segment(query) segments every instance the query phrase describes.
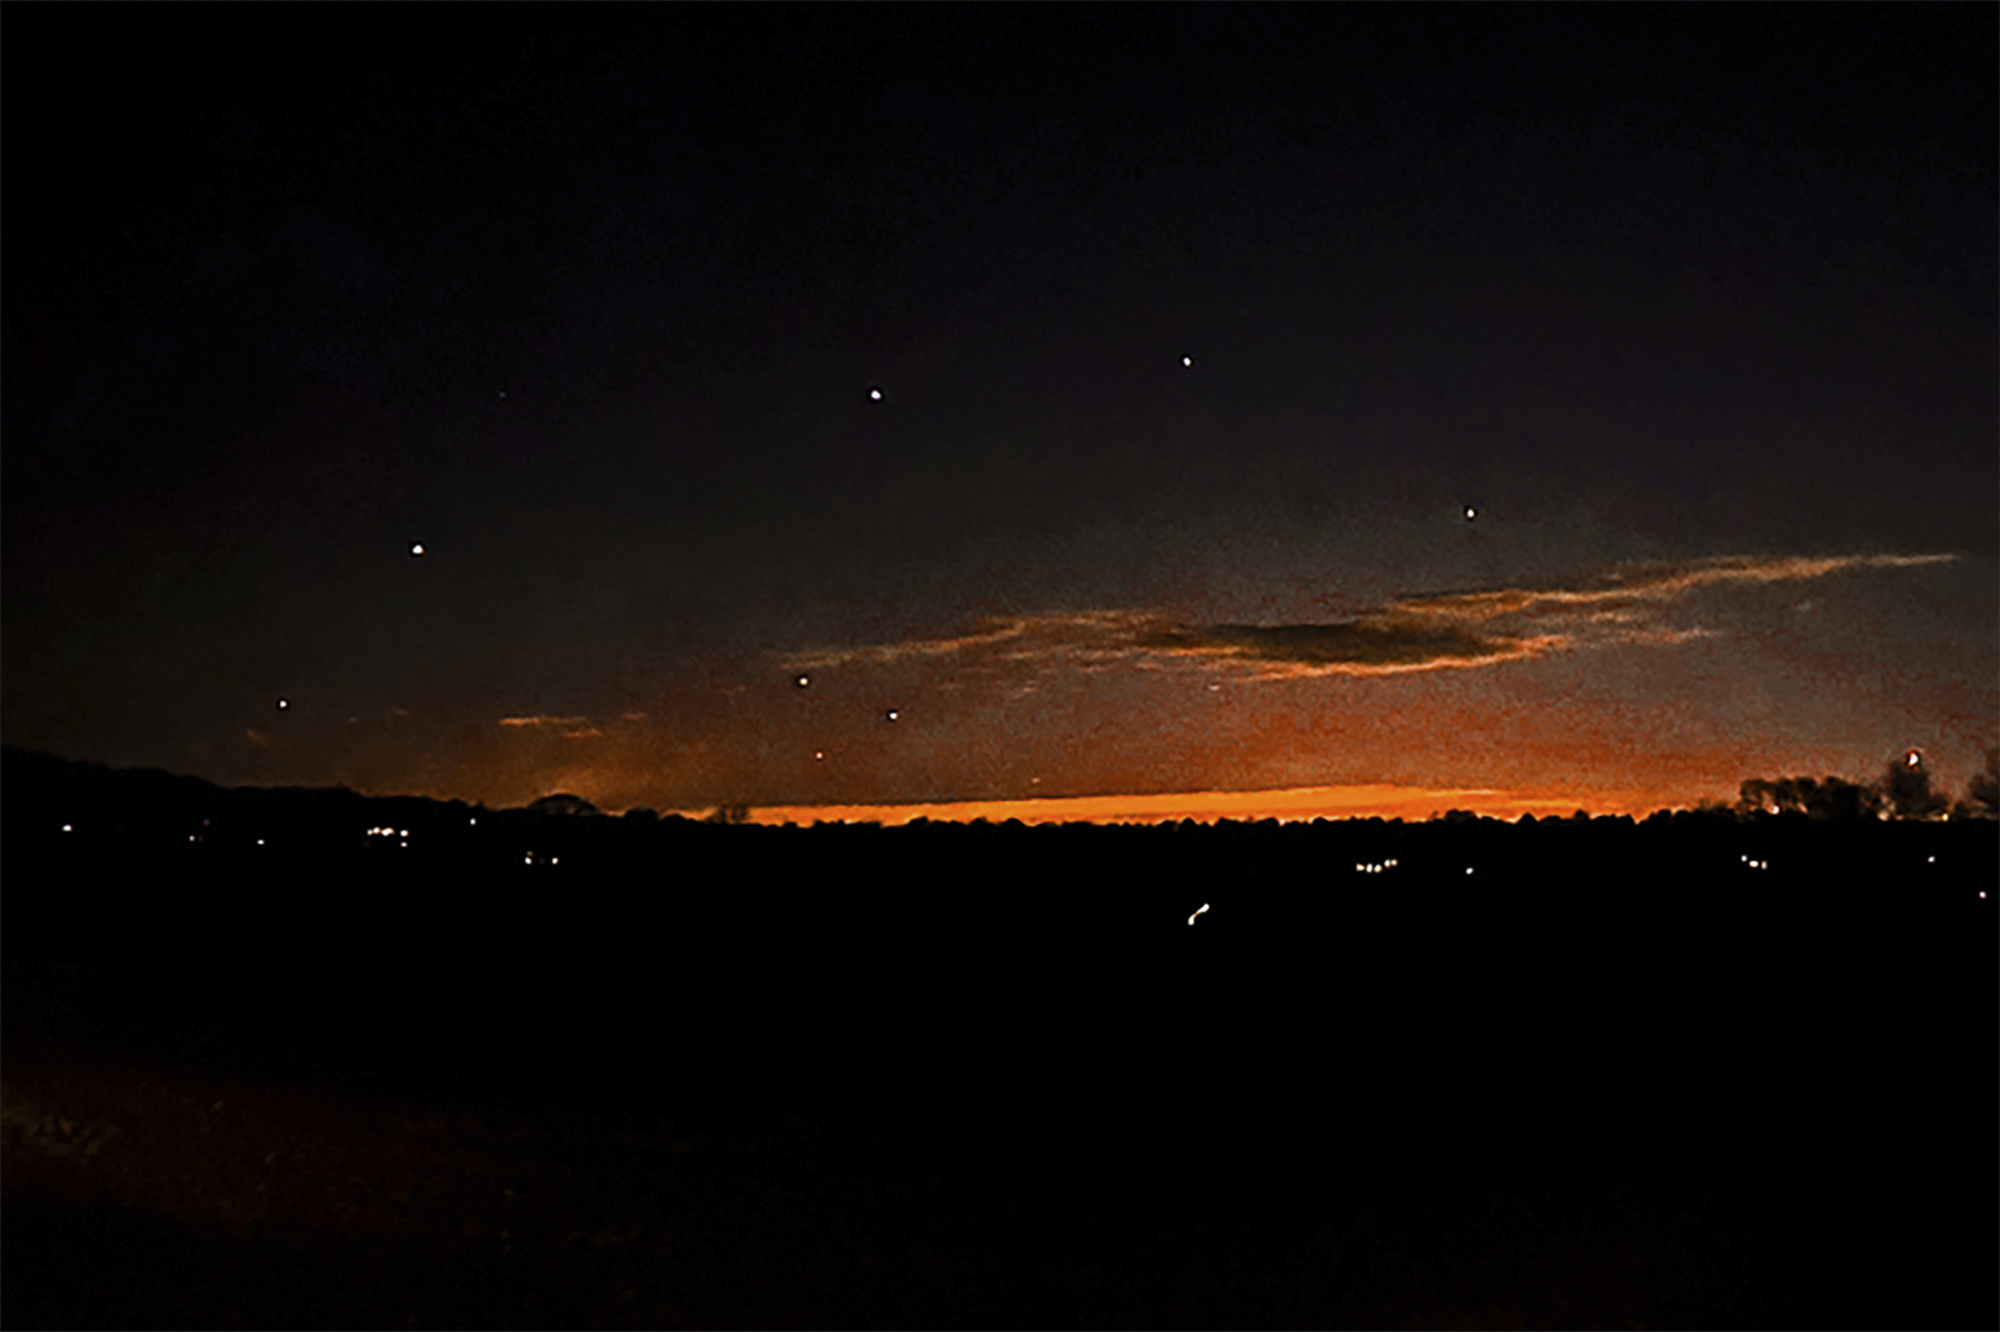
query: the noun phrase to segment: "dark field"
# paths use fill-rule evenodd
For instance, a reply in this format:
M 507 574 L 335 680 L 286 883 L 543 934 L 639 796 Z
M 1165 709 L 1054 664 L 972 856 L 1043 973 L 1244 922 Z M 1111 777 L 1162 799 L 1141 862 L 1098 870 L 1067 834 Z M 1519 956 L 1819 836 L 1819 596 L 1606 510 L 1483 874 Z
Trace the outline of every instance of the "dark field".
M 2000 1097 L 1994 824 L 1820 823 L 1691 815 L 1648 822 L 1238 825 L 1144 829 L 935 827 L 796 830 L 514 813 L 316 793 L 229 793 L 156 775 L 110 776 L 10 755 L 6 781 L 4 1321 L 10 1326 L 1994 1326 L 2000 1322 Z

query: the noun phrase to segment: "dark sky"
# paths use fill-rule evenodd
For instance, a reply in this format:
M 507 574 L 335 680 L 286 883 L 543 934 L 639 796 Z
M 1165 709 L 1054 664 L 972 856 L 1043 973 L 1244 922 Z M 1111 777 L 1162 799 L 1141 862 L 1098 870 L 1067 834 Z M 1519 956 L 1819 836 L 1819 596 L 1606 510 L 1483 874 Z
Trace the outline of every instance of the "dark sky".
M 1868 775 L 1909 745 L 1955 786 L 2000 732 L 1996 11 L 1992 6 L 1450 7 L 1290 7 L 13 7 L 7 14 L 4 276 L 4 731 L 8 743 L 243 782 L 337 783 L 513 803 L 564 788 L 613 808 L 947 801 L 1370 785 L 1509 793 L 1609 808 L 1686 802 L 1782 771 Z

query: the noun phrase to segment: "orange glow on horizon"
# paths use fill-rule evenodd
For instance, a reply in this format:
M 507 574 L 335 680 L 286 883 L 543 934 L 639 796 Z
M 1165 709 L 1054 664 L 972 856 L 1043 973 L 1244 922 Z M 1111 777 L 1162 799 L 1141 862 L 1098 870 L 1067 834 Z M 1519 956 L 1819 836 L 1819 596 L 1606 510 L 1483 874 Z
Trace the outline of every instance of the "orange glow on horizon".
M 1059 823 L 1146 824 L 1192 820 L 1196 822 L 1383 818 L 1419 821 L 1455 809 L 1510 821 L 1526 814 L 1566 816 L 1580 809 L 1590 814 L 1645 814 L 1662 802 L 1602 795 L 1540 794 L 1492 790 L 1444 790 L 1384 785 L 1308 787 L 1259 791 L 1218 791 L 873 805 L 799 805 L 755 807 L 748 812 L 748 822 L 769 825 L 851 822 L 896 825 L 922 819 L 941 822 L 1006 821 L 1015 818 L 1025 824 Z

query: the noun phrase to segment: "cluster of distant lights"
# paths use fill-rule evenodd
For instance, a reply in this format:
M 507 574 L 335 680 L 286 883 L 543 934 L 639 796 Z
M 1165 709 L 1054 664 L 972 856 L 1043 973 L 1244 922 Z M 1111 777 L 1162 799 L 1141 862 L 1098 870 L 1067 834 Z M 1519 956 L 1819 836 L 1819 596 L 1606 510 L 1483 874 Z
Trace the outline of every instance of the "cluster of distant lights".
M 408 848 L 409 830 L 382 826 L 366 829 L 367 836 L 373 838 L 396 837 L 401 848 Z M 1390 858 L 1380 862 L 1357 862 L 1354 867 L 1358 874 L 1379 874 L 1399 866 L 1398 858 Z M 1741 854 L 1738 861 L 1747 868 L 1768 872 L 1770 865 L 1769 859 L 1755 859 L 1746 854 Z M 559 857 L 551 856 L 542 862 L 537 862 L 533 850 L 524 854 L 524 864 L 559 864 Z M 1192 926 L 1197 918 L 1211 908 L 1205 903 L 1187 921 Z M 64 835 L 76 832 L 75 823 L 65 822 L 60 826 Z M 190 843 L 198 843 L 204 840 L 201 834 L 189 834 Z M 1988 890 L 1981 889 L 1977 895 L 1983 900 L 1989 897 Z M 1929 854 L 1925 864 L 1935 865 L 1937 857 Z M 1471 877 L 1475 872 L 1474 867 L 1465 867 L 1464 874 Z M 266 838 L 254 839 L 257 846 L 266 846 Z M 824 751 L 815 751 L 814 759 L 824 759 Z M 467 820 L 470 825 L 477 826 L 477 819 L 475 815 Z M 896 713 L 891 709 L 888 719 L 895 720 Z M 800 676 L 798 681 L 804 686 L 805 677 Z

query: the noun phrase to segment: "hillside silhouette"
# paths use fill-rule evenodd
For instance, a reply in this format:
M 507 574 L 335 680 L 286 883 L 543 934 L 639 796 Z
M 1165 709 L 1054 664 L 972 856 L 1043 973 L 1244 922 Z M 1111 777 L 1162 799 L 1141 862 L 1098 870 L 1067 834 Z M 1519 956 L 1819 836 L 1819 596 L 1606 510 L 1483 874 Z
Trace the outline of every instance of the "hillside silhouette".
M 1997 1308 L 1996 825 L 1917 787 L 1784 778 L 1745 785 L 1738 807 L 1623 818 L 1064 826 L 926 824 L 797 828 L 595 811 L 573 796 L 514 810 L 316 790 L 231 790 L 160 772 L 122 772 L 11 750 L 5 753 L 6 1321 L 52 1326 L 199 1323 L 538 1325 L 1282 1324 L 1992 1325 Z M 275 1142 L 348 1142 L 349 1166 L 191 1163 L 173 1188 L 145 1182 L 207 1131 L 145 1140 L 133 1088 L 220 1088 Z M 545 1180 L 466 1194 L 357 1183 L 407 1158 L 410 1179 Z M 157 1276 L 101 1292 L 75 1258 Z M 302 1222 L 337 1195 L 346 1221 Z

